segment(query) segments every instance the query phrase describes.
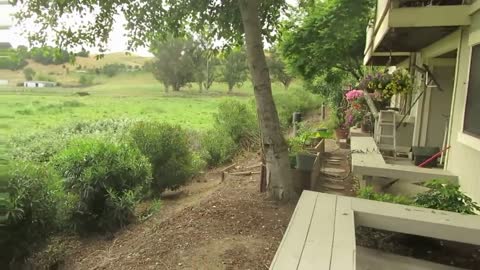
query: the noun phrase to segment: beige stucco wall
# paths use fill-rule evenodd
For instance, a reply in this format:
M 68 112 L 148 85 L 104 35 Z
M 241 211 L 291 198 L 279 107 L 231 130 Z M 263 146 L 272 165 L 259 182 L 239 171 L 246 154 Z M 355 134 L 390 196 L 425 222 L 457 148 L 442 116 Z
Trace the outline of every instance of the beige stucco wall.
M 426 133 L 425 146 L 442 148 L 444 140 L 446 125 L 449 119 L 455 75 L 455 66 L 433 66 L 433 72 L 440 86 L 441 90 L 437 88 L 428 88 L 428 105 L 427 109 L 429 110 L 428 117 L 428 121 Z
M 470 56 L 471 48 L 469 42 L 470 39 L 477 35 L 480 30 L 480 14 L 473 15 L 472 26 L 463 28 L 457 63 L 457 78 L 454 91 L 454 98 L 451 110 L 451 126 L 449 144 L 451 147 L 447 159 L 447 170 L 459 176 L 459 179 L 462 190 L 471 196 L 475 201 L 480 202 L 480 152 L 460 138 L 463 130 L 463 118 L 465 107 L 469 69 Z

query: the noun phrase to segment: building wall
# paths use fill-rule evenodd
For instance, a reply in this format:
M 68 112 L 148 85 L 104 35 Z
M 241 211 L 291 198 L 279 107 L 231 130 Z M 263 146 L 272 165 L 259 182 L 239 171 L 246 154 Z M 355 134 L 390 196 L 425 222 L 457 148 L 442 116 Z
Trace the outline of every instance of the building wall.
M 454 91 L 454 98 L 451 110 L 451 124 L 449 144 L 451 148 L 447 157 L 447 170 L 459 176 L 460 185 L 462 190 L 471 196 L 475 201 L 480 202 L 480 175 L 479 171 L 480 159 L 480 149 L 476 144 L 480 145 L 480 140 L 472 141 L 466 141 L 463 134 L 463 117 L 464 115 L 469 71 L 470 53 L 471 49 L 470 44 L 476 35 L 480 30 L 480 14 L 477 13 L 472 17 L 472 26 L 463 28 L 462 32 L 460 45 L 458 53 L 457 66 L 457 77 Z M 480 39 L 476 38 L 475 43 L 480 43 Z
M 425 146 L 442 148 L 444 141 L 446 125 L 449 119 L 455 76 L 455 66 L 433 66 L 433 72 L 439 83 L 441 90 L 437 88 L 427 88 L 429 98 L 428 115 L 428 121 L 426 135 Z

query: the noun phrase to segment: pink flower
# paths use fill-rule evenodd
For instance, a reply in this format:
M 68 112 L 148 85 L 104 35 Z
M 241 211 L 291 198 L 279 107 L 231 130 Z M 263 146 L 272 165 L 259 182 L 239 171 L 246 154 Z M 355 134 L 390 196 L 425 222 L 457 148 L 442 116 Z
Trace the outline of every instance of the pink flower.
M 347 101 L 351 101 L 355 100 L 364 96 L 364 92 L 361 90 L 352 90 L 346 93 L 346 97 Z

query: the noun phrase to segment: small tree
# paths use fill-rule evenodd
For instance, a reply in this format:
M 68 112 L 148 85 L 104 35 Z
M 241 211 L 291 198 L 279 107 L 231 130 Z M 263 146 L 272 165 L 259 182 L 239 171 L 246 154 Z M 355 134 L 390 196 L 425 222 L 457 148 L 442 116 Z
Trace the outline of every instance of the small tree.
M 32 68 L 28 67 L 24 69 L 23 72 L 26 80 L 29 81 L 33 80 L 34 77 L 36 73 Z
M 114 77 L 115 76 L 122 71 L 126 69 L 125 68 L 124 65 L 120 64 L 108 64 L 103 67 L 103 72 L 106 76 L 110 77 Z
M 155 78 L 160 81 L 165 85 L 166 92 L 171 85 L 174 91 L 179 91 L 181 87 L 192 81 L 194 78 L 194 64 L 192 58 L 193 43 L 191 40 L 180 38 L 170 38 L 163 42 L 154 42 L 151 47 L 152 53 L 156 56 L 156 60 L 153 64 L 152 68 Z
M 268 67 L 269 65 L 270 72 L 273 78 L 274 79 L 282 83 L 286 90 L 289 86 L 290 85 L 294 78 L 287 70 L 286 66 L 283 60 L 279 54 L 276 50 L 273 50 L 270 54 L 270 55 L 267 59 Z
M 243 84 L 247 78 L 247 62 L 246 56 L 244 52 L 239 50 L 234 50 L 228 54 L 225 58 L 223 69 L 222 68 L 223 81 L 228 84 L 228 92 L 232 92 L 234 86 Z

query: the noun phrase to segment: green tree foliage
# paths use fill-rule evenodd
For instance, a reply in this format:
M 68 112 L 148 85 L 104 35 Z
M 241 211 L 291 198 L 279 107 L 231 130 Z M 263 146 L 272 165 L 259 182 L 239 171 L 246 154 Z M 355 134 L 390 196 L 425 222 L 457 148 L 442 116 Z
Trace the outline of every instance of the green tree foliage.
M 90 53 L 85 49 L 83 47 L 81 51 L 76 53 L 75 56 L 79 57 L 88 58 Z
M 104 66 L 103 65 L 102 71 L 105 75 L 109 77 L 113 77 L 126 70 L 126 66 L 123 64 L 108 64 Z
M 151 49 L 156 58 L 156 60 L 153 65 L 153 73 L 156 79 L 162 82 L 165 86 L 167 92 L 169 87 L 172 87 L 174 91 L 179 91 L 181 87 L 194 80 L 194 63 L 192 55 L 195 49 L 193 41 L 189 39 L 179 38 L 170 38 L 165 41 L 157 41 L 152 44 Z
M 326 1 L 309 1 L 304 10 L 305 16 L 298 23 L 298 17 L 287 23 L 282 32 L 282 41 L 280 42 L 282 53 L 290 66 L 308 80 L 312 80 L 317 76 L 329 73 L 334 68 L 350 74 L 357 79 L 362 78 L 362 62 L 366 36 L 366 30 L 374 3 L 374 0 L 328 0 Z
M 34 77 L 36 73 L 32 68 L 28 67 L 24 69 L 23 72 L 26 80 L 29 81 L 33 80 Z
M 70 62 L 70 61 L 74 60 L 75 56 L 71 54 L 67 51 L 62 49 L 48 46 L 41 47 L 35 47 L 30 50 L 29 54 L 31 59 L 36 62 L 46 65 L 55 64 L 53 65 L 58 65 Z
M 79 79 L 79 84 L 82 86 L 89 86 L 93 85 L 94 77 L 90 75 L 88 75 L 82 74 Z
M 276 80 L 282 83 L 285 88 L 287 90 L 294 78 L 287 70 L 286 64 L 277 51 L 278 50 L 272 50 L 269 55 L 267 59 L 267 61 L 270 71 L 271 76 Z
M 28 63 L 26 60 L 26 55 L 21 51 L 13 49 L 0 49 L 0 69 L 17 70 L 21 69 L 27 65 Z
M 248 69 L 247 64 L 247 59 L 245 53 L 241 50 L 234 50 L 229 53 L 225 57 L 223 62 L 223 66 L 221 70 L 222 74 L 222 80 L 228 84 L 228 91 L 232 92 L 234 87 L 242 85 L 247 79 L 247 73 Z

